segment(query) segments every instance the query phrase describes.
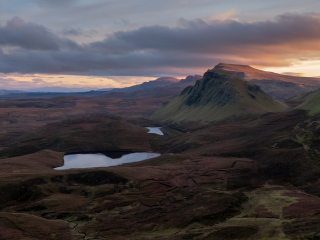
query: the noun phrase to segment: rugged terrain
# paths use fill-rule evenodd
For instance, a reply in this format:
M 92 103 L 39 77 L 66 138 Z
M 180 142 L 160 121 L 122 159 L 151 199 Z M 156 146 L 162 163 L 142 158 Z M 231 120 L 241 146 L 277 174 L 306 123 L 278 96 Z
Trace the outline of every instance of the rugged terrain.
M 138 144 L 148 146 L 154 151 L 162 152 L 162 156 L 140 162 L 122 165 L 116 167 L 58 171 L 51 168 L 62 165 L 64 153 L 50 150 L 45 146 L 36 153 L 1 159 L 1 212 L 0 225 L 2 230 L 0 234 L 3 239 L 10 239 L 18 236 L 22 239 L 41 239 L 45 236 L 51 239 L 240 239 L 270 239 L 307 239 L 318 236 L 318 213 L 320 209 L 318 178 L 320 170 L 318 165 L 319 149 L 317 131 L 319 124 L 316 117 L 309 117 L 305 111 L 297 110 L 284 113 L 269 114 L 254 119 L 224 124 L 203 126 L 190 132 L 164 136 L 148 135 L 140 126 L 147 123 L 140 121 L 126 124 L 141 133 L 130 132 L 122 138 L 121 142 L 138 136 L 146 141 L 136 140 Z M 88 142 L 79 141 L 76 145 L 87 146 Z M 117 149 L 128 150 L 127 146 L 120 144 Z M 88 133 L 87 138 L 93 139 L 93 131 Z M 63 142 L 57 139 L 58 145 L 65 146 Z M 108 133 L 110 138 L 118 135 Z
M 1 102 L 0 169 L 0 239 L 48 239 L 56 240 L 73 239 L 148 240 L 152 239 L 173 240 L 195 239 L 199 240 L 234 239 L 320 239 L 320 167 L 319 163 L 320 151 L 320 115 L 314 110 L 319 108 L 317 91 L 291 100 L 291 108 L 284 111 L 269 111 L 283 105 L 264 93 L 255 84 L 246 82 L 230 73 L 219 70 L 209 71 L 194 87 L 188 87 L 183 93 L 191 105 L 220 104 L 219 107 L 239 107 L 236 102 L 240 98 L 248 113 L 258 107 L 267 109 L 235 120 L 230 114 L 224 120 L 212 123 L 196 122 L 170 123 L 144 119 L 171 97 L 112 98 L 102 97 L 85 98 L 73 97 L 46 99 L 30 99 Z M 135 151 L 160 152 L 162 156 L 144 161 L 105 168 L 54 170 L 54 168 L 63 165 L 63 154 L 78 152 L 91 152 L 118 153 Z M 147 133 L 146 126 L 163 126 L 164 136 Z M 215 89 L 224 90 L 222 94 L 203 87 L 209 84 Z

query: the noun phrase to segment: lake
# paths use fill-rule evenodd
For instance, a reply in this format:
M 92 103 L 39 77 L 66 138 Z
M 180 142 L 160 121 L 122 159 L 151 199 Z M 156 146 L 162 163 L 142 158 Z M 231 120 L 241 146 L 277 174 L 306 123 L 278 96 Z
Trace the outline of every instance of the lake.
M 119 165 L 125 163 L 135 162 L 144 160 L 156 157 L 161 155 L 157 153 L 149 153 L 141 152 L 139 153 L 132 153 L 120 156 L 117 156 L 117 158 L 114 158 L 114 156 L 109 155 L 110 157 L 107 156 L 103 154 L 97 153 L 99 154 L 77 154 L 65 155 L 64 158 L 64 165 L 60 167 L 54 168 L 57 170 L 62 170 L 74 168 L 85 168 L 102 167 L 106 167 Z
M 64 165 L 60 167 L 54 168 L 57 170 L 64 170 L 74 168 L 85 168 L 102 167 L 106 167 L 120 165 L 124 163 L 127 163 L 140 161 L 156 157 L 161 155 L 157 153 L 146 153 L 142 152 L 138 153 L 132 153 L 123 155 L 123 153 L 115 152 L 110 152 L 105 154 L 100 153 L 94 154 L 72 154 L 64 156 Z M 152 133 L 160 135 L 164 135 L 160 129 L 162 127 L 146 127 L 150 131 L 147 133 Z
M 162 131 L 161 130 L 160 131 L 161 127 L 145 127 L 150 130 L 148 133 L 154 133 L 160 135 L 164 135 Z

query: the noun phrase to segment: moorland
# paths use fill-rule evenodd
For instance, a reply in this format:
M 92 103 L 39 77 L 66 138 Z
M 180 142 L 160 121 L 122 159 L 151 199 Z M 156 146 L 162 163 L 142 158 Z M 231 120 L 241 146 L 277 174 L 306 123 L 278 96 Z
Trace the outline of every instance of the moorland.
M 261 71 L 248 66 L 221 63 L 201 76 L 190 76 L 180 81 L 174 78 L 163 78 L 126 89 L 64 94 L 18 92 L 0 96 L 0 239 L 93 239 L 133 240 L 144 239 L 178 240 L 187 239 L 210 240 L 239 239 L 320 239 L 320 91 L 320 79 L 296 77 Z M 75 153 L 111 153 L 151 152 L 161 153 L 159 157 L 111 167 L 59 170 L 53 169 L 63 165 L 63 155 Z M 162 127 L 163 136 L 149 133 L 146 127 Z

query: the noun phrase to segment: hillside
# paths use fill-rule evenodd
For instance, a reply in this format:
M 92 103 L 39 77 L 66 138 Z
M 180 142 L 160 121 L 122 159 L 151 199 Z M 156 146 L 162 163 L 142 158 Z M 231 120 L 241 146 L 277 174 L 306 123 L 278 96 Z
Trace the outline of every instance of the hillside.
M 197 81 L 193 87 L 189 86 L 176 98 L 166 103 L 151 116 L 151 119 L 161 121 L 167 121 L 180 122 L 184 121 L 188 122 L 193 121 L 208 122 L 212 122 L 234 117 L 242 117 L 250 115 L 262 114 L 268 112 L 275 112 L 285 110 L 285 105 L 273 99 L 261 90 L 260 87 L 252 83 L 247 82 L 233 74 L 226 71 L 211 69 L 204 74 L 203 79 Z
M 262 90 L 274 98 L 283 101 L 289 98 L 306 93 L 310 91 L 316 90 L 320 88 L 320 78 L 302 77 L 292 76 L 263 71 L 258 69 L 253 68 L 247 65 L 240 65 L 223 63 L 219 63 L 214 69 L 228 71 L 246 80 L 254 83 L 259 85 Z
M 309 114 L 312 115 L 316 115 L 320 113 L 320 91 L 313 91 L 315 92 L 311 92 L 299 97 L 300 98 L 292 99 L 292 101 L 301 102 L 303 102 L 295 108 L 300 109 L 301 109 L 309 111 Z

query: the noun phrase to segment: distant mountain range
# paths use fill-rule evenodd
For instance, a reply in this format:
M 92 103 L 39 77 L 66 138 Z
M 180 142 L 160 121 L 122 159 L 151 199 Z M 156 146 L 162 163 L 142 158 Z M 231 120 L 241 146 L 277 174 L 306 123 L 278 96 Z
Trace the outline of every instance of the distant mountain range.
M 168 86 L 174 83 L 176 83 L 180 81 L 181 80 L 176 78 L 170 77 L 162 77 L 148 82 L 144 82 L 141 84 L 135 85 L 130 87 L 122 88 L 115 88 L 110 91 L 113 92 L 130 92 L 142 90 L 148 90 L 160 87 Z
M 194 85 L 196 81 L 203 77 L 199 75 L 195 75 L 193 76 L 188 76 L 184 79 L 180 80 L 176 78 L 159 78 L 153 81 L 145 82 L 141 84 L 121 89 L 114 89 L 105 94 L 104 97 L 111 98 L 129 98 L 152 97 L 167 97 L 171 99 L 179 95 L 184 88 L 191 85 Z
M 28 92 L 42 92 L 59 93 L 75 93 L 86 92 L 93 91 L 92 89 L 88 88 L 76 88 L 58 87 L 44 87 L 40 88 L 32 89 L 28 90 Z M 108 91 L 112 89 L 113 88 L 108 88 L 104 89 L 101 89 L 101 91 Z
M 283 101 L 289 98 L 306 93 L 310 91 L 318 90 L 320 87 L 320 78 L 308 77 L 302 77 L 292 76 L 263 71 L 258 69 L 253 68 L 247 65 L 241 65 L 222 63 L 220 63 L 213 68 L 219 70 L 223 70 L 228 71 L 245 80 L 258 84 L 262 90 L 274 98 Z
M 0 101 L 20 99 L 47 98 L 52 98 L 62 96 L 89 97 L 121 98 L 129 98 L 152 97 L 164 97 L 171 99 L 179 95 L 182 90 L 186 87 L 190 85 L 194 85 L 197 80 L 203 77 L 199 75 L 195 75 L 193 76 L 189 76 L 181 80 L 176 78 L 166 77 L 159 78 L 153 81 L 145 82 L 141 84 L 125 88 L 120 88 L 112 89 L 108 88 L 104 89 L 100 89 L 95 91 L 93 90 L 85 92 L 80 90 L 77 92 L 69 91 L 71 92 L 65 92 L 65 89 L 61 89 L 60 93 L 57 88 L 53 89 L 41 89 L 46 91 L 33 92 L 15 91 L 15 89 L 12 93 L 8 92 L 8 94 L 0 97 Z
M 195 85 L 185 88 L 179 96 L 166 103 L 151 116 L 151 119 L 160 121 L 171 122 L 191 122 L 195 121 L 202 122 L 209 122 L 220 121 L 229 118 L 238 118 L 270 112 L 277 112 L 286 109 L 286 105 L 276 100 L 261 90 L 259 86 L 253 83 L 244 80 L 232 73 L 222 70 L 213 69 L 207 71 L 204 75 L 202 79 L 197 81 Z
M 106 91 L 89 91 L 87 92 L 23 92 L 13 93 L 2 95 L 0 93 L 0 101 L 4 101 L 20 99 L 30 99 L 43 98 L 47 98 L 45 99 L 63 96 L 82 97 L 97 97 L 102 96 L 108 92 Z
M 23 93 L 26 91 L 18 90 L 12 90 L 0 89 L 0 95 L 2 95 L 14 93 Z

